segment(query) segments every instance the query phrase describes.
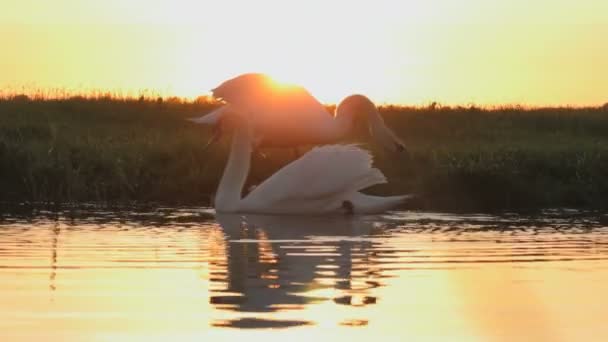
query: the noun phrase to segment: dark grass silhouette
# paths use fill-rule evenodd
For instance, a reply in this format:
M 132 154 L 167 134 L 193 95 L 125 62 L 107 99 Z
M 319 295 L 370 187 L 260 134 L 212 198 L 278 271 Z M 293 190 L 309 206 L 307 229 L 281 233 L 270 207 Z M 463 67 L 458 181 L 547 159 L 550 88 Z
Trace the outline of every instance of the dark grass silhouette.
M 228 151 L 228 141 L 203 152 L 210 129 L 184 120 L 213 110 L 217 104 L 204 98 L 196 100 L 99 97 L 73 97 L 61 99 L 29 98 L 25 95 L 0 98 L 0 201 L 7 203 L 73 203 L 91 202 L 107 205 L 143 204 L 184 205 L 208 205 L 222 172 Z M 375 154 L 375 164 L 388 176 L 389 184 L 370 189 L 370 193 L 385 194 L 414 193 L 420 195 L 405 207 L 438 210 L 464 210 L 533 209 L 551 207 L 607 208 L 608 202 L 608 108 L 544 108 L 530 109 L 511 107 L 485 109 L 474 107 L 442 107 L 434 104 L 423 108 L 385 106 L 380 110 L 387 122 L 406 143 L 410 152 L 409 158 L 386 153 L 372 143 L 366 145 Z M 250 182 L 257 183 L 294 158 L 291 150 L 269 149 L 265 161 L 255 156 Z M 358 132 L 350 141 L 370 141 L 365 132 Z

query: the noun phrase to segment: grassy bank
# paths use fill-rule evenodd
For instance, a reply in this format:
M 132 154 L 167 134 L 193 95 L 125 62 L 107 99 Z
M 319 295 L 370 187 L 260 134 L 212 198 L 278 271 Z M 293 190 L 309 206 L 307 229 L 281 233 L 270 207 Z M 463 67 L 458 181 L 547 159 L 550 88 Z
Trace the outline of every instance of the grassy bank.
M 15 97 L 0 100 L 0 202 L 55 202 L 148 203 L 206 205 L 215 189 L 223 168 L 227 152 L 227 142 L 203 152 L 202 148 L 210 130 L 183 120 L 209 111 L 215 104 L 206 101 L 184 102 L 176 100 L 97 98 L 75 98 L 56 100 Z M 525 110 L 520 108 L 487 109 L 471 108 L 408 108 L 387 106 L 381 109 L 387 121 L 406 142 L 411 152 L 411 158 L 396 158 L 370 145 L 376 157 L 376 164 L 388 176 L 390 184 L 373 188 L 371 192 L 384 194 L 415 193 L 421 195 L 407 207 L 437 210 L 485 210 L 554 207 L 608 208 L 608 108 L 571 109 L 563 108 Z M 254 158 L 252 183 L 263 179 L 293 158 L 290 150 L 268 150 L 266 160 Z M 367 136 L 355 139 L 367 141 Z

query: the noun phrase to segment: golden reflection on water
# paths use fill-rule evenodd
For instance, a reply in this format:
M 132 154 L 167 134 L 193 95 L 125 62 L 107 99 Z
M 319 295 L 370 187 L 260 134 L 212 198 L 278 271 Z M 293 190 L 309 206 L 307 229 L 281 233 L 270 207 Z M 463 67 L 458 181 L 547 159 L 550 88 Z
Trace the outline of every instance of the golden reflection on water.
M 300 217 L 217 215 L 216 220 L 201 219 L 191 213 L 165 214 L 165 221 L 111 218 L 6 219 L 0 223 L 0 336 L 7 341 L 59 340 L 64 341 L 116 340 L 217 339 L 249 338 L 310 340 L 315 339 L 459 340 L 502 341 L 524 340 L 545 341 L 600 340 L 608 339 L 608 328 L 604 321 L 608 314 L 608 230 L 605 226 L 547 219 L 529 224 L 490 217 L 486 219 L 454 217 L 448 220 L 439 216 L 408 213 L 385 217 L 343 218 L 304 218 Z

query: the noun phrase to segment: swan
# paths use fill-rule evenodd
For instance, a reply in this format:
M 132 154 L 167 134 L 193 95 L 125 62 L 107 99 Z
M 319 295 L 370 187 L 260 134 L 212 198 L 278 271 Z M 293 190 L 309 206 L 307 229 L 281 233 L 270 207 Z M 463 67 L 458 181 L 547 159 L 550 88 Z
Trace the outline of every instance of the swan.
M 364 194 L 358 191 L 376 184 L 386 183 L 386 179 L 380 170 L 372 167 L 372 158 L 370 153 L 354 145 L 330 145 L 316 147 L 270 176 L 243 198 L 241 194 L 249 171 L 254 137 L 252 124 L 246 119 L 235 122 L 230 153 L 215 196 L 214 205 L 216 212 L 225 213 L 274 214 L 371 214 L 384 212 L 403 202 L 409 195 L 383 197 Z
M 219 122 L 234 113 L 248 113 L 251 117 L 256 133 L 254 141 L 256 147 L 296 147 L 300 145 L 321 145 L 335 143 L 342 139 L 357 126 L 363 124 L 366 116 L 369 131 L 373 138 L 390 151 L 405 151 L 405 145 L 386 125 L 373 102 L 363 95 L 355 94 L 344 98 L 338 105 L 333 115 L 314 97 L 302 86 L 278 83 L 265 74 L 247 73 L 228 80 L 212 90 L 213 97 L 224 102 L 223 106 L 203 116 L 189 119 L 194 123 L 215 125 L 216 129 L 210 143 L 218 139 L 221 133 Z

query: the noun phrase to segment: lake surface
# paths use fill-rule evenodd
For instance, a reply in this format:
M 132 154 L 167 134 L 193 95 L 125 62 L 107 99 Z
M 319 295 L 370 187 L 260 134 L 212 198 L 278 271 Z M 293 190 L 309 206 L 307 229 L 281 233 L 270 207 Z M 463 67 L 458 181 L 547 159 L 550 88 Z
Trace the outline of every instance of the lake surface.
M 382 216 L 358 217 L 293 217 L 242 215 L 216 215 L 210 210 L 164 208 L 149 212 L 104 212 L 94 211 L 38 212 L 33 215 L 1 215 L 0 224 L 0 341 L 157 341 L 259 339 L 289 341 L 306 340 L 525 341 L 608 341 L 608 224 L 605 216 L 568 211 L 548 211 L 541 216 L 501 215 L 460 215 L 398 211 Z

